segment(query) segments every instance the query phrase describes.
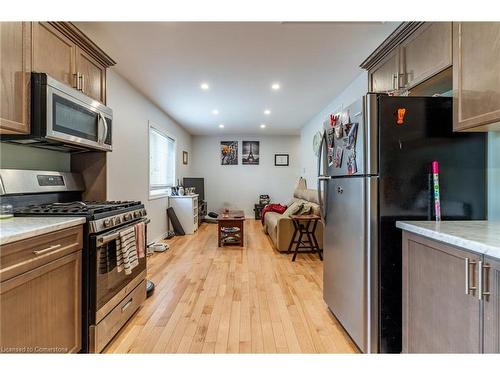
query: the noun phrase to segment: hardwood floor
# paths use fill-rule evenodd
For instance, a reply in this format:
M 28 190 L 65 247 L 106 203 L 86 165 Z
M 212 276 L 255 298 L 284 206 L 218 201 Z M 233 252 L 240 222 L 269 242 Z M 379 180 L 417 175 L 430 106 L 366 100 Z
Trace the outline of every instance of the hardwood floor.
M 246 247 L 217 247 L 217 226 L 213 224 L 203 224 L 196 234 L 174 238 L 168 242 L 171 248 L 167 252 L 155 254 L 148 259 L 148 277 L 157 285 L 154 293 L 108 346 L 104 352 L 111 353 L 348 353 L 358 352 L 356 348 L 327 308 L 322 298 L 322 265 L 316 254 L 300 254 L 295 262 L 291 263 L 291 255 L 281 254 L 274 250 L 267 236 L 263 233 L 260 222 L 246 219 Z

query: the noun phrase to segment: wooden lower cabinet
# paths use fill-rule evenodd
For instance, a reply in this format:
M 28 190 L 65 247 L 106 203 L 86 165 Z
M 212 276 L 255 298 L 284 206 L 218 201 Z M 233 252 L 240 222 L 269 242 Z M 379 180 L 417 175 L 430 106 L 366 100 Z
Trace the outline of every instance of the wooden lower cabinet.
M 81 349 L 81 307 L 82 285 L 81 275 L 82 261 L 82 226 L 36 237 L 42 245 L 24 246 L 25 250 L 20 248 L 19 244 L 26 243 L 27 239 L 2 246 L 0 251 L 4 254 L 11 253 L 15 256 L 23 252 L 38 252 L 39 257 L 47 261 L 41 265 L 31 259 L 22 261 L 27 263 L 37 264 L 27 271 L 16 275 L 0 282 L 0 353 L 75 353 Z M 66 246 L 62 243 L 71 231 L 75 232 L 75 243 L 78 250 L 69 253 L 64 249 L 70 249 L 71 245 Z M 42 237 L 54 238 L 49 247 Z M 14 265 L 4 265 L 10 269 L 23 269 Z M 64 254 L 56 259 L 50 254 Z M 57 233 L 61 233 L 62 237 L 57 239 Z
M 489 295 L 484 296 L 484 353 L 500 353 L 500 261 L 485 256 L 484 263 L 487 268 L 483 268 L 484 285 L 485 285 L 484 289 Z
M 403 236 L 403 353 L 500 353 L 500 260 L 471 252 L 404 231 Z
M 477 287 L 477 273 L 475 269 L 481 258 L 477 255 L 419 236 L 404 232 L 403 239 L 403 353 L 478 353 L 482 352 L 481 303 L 475 291 L 471 289 L 465 294 L 466 282 L 465 261 L 469 259 L 469 284 L 471 288 Z

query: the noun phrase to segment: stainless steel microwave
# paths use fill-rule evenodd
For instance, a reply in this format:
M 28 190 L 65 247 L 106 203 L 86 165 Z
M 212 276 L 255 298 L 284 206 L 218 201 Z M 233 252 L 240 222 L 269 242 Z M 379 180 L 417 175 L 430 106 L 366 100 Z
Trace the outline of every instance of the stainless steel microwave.
M 31 80 L 31 130 L 29 135 L 4 135 L 1 139 L 10 142 L 48 149 L 70 152 L 79 152 L 93 150 L 112 151 L 112 127 L 113 113 L 110 108 L 69 86 L 58 81 L 44 73 L 32 73 Z

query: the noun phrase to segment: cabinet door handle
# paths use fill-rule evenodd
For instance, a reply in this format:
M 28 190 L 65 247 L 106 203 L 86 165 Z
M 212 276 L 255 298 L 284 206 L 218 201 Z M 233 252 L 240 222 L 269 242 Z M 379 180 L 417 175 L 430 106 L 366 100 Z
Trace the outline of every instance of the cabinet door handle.
M 396 90 L 398 89 L 399 80 L 399 76 L 398 74 L 394 74 L 393 77 L 393 89 Z
M 79 90 L 80 88 L 80 76 L 79 72 L 77 72 L 73 74 L 73 76 L 75 80 L 75 86 L 72 86 L 76 89 Z
M 465 295 L 469 295 L 471 291 L 475 291 L 476 287 L 470 285 L 470 266 L 474 266 L 476 263 L 476 261 L 471 261 L 467 256 L 465 259 Z
M 478 299 L 481 300 L 485 297 L 487 298 L 490 295 L 489 288 L 490 287 L 484 288 L 484 270 L 491 268 L 489 265 L 485 264 L 481 261 L 479 261 L 479 265 L 478 286 Z
M 42 255 L 57 249 L 61 247 L 62 245 L 60 244 L 56 244 L 58 245 L 53 245 L 41 250 L 37 250 L 33 251 L 33 254 L 37 256 Z
M 85 93 L 85 75 L 83 74 L 81 74 L 81 91 Z
M 123 312 L 132 304 L 133 298 L 130 298 L 125 305 L 123 305 L 122 309 L 121 307 L 121 312 Z

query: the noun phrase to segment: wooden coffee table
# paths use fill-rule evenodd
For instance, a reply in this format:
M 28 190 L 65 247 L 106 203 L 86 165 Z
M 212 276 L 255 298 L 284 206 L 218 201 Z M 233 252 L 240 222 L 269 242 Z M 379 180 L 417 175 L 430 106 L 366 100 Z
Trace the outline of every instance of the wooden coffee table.
M 245 218 L 243 210 L 229 210 L 229 212 L 224 212 L 224 210 L 220 210 L 218 218 L 218 247 L 225 245 L 223 244 L 244 246 L 244 224 Z M 223 240 L 233 237 L 237 240 L 236 241 L 226 242 Z

